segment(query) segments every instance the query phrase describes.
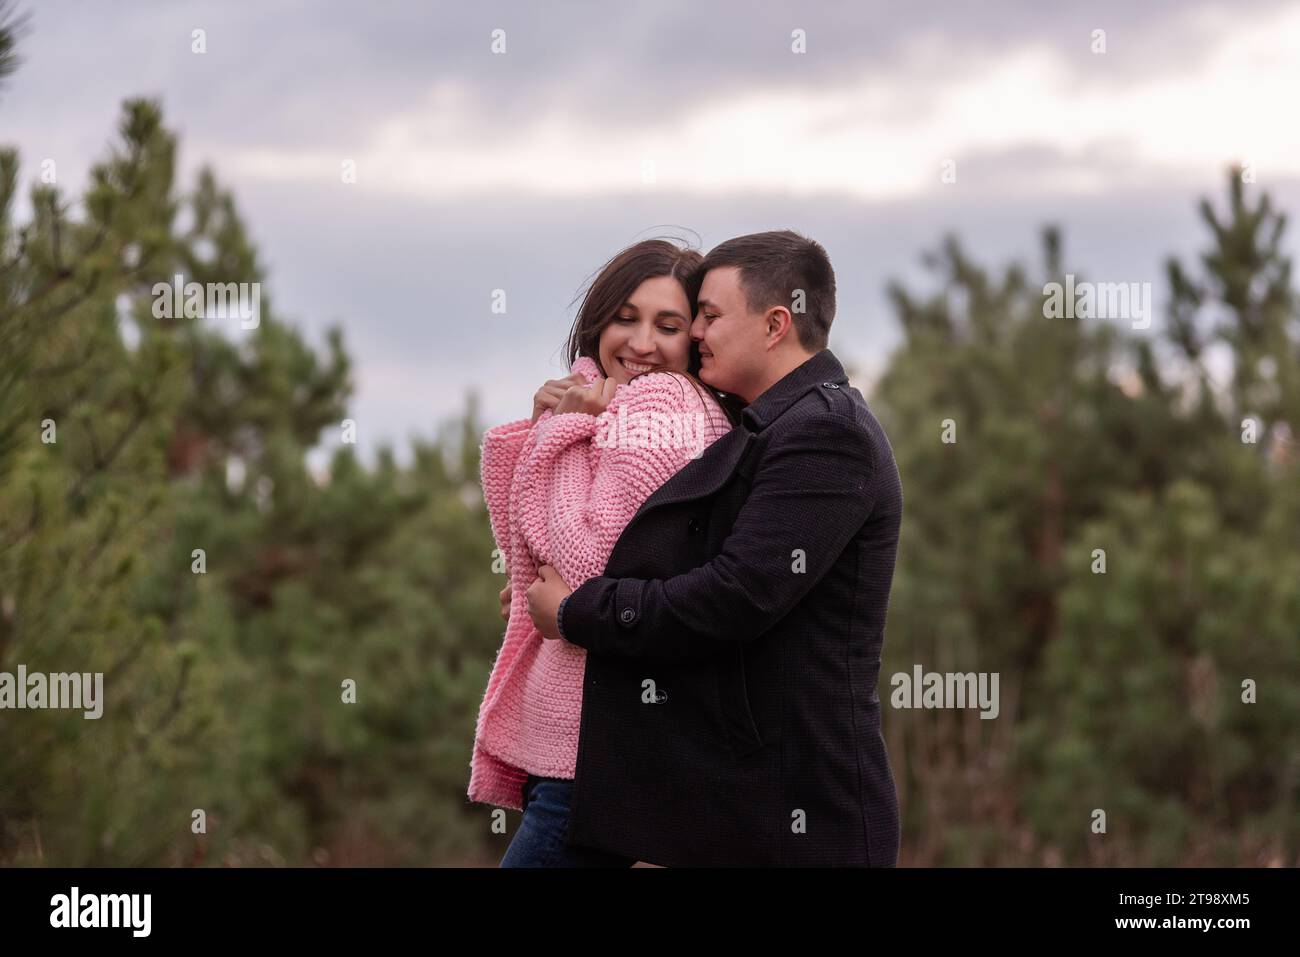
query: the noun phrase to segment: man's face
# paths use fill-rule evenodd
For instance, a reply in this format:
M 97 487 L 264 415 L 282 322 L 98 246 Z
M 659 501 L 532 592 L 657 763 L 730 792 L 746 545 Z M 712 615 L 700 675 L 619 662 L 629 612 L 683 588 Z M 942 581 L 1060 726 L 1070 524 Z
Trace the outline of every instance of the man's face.
M 740 273 L 738 267 L 717 267 L 709 270 L 704 277 L 699 296 L 696 316 L 691 326 L 691 336 L 698 343 L 701 357 L 700 379 L 720 391 L 736 395 L 749 402 L 757 397 L 756 385 L 761 382 L 769 354 L 766 347 L 762 317 L 749 311 L 748 302 L 740 283 Z

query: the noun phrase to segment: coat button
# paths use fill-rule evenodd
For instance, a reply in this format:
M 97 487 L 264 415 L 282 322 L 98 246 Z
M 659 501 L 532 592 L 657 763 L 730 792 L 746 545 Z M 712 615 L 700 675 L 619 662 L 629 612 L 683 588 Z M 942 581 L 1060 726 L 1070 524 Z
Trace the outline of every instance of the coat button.
M 823 382 L 822 385 L 827 388 L 832 389 L 837 389 L 839 388 L 838 384 L 831 382 Z
M 635 612 L 631 607 L 623 609 L 620 616 L 623 623 L 630 623 L 635 617 Z
M 698 519 L 693 518 L 689 520 L 687 528 L 689 532 L 693 534 L 701 532 L 701 525 Z

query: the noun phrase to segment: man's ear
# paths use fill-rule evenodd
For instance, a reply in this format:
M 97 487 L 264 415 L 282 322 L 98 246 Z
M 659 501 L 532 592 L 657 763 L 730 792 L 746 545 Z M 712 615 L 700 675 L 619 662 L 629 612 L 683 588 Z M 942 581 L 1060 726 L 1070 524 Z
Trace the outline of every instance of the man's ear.
M 793 330 L 793 320 L 790 311 L 783 306 L 774 306 L 764 314 L 765 334 L 768 348 L 773 348 L 785 339 Z

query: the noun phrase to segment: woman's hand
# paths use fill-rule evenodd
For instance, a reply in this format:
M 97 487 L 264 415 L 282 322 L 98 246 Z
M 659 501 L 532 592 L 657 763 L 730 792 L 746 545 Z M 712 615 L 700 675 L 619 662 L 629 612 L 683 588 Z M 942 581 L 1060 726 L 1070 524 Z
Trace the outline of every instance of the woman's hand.
M 614 396 L 618 383 L 612 378 L 596 379 L 589 385 L 575 385 L 567 390 L 555 408 L 555 415 L 574 412 L 597 416 L 604 412 Z
M 508 578 L 507 583 L 499 594 L 499 599 L 501 606 L 501 616 L 508 624 L 511 602 L 511 587 Z
M 529 587 L 526 593 L 529 613 L 537 629 L 544 639 L 561 639 L 558 624 L 558 609 L 561 602 L 571 591 L 561 576 L 551 565 L 541 565 L 538 570 L 538 578 Z
M 574 373 L 564 378 L 557 380 L 548 380 L 535 395 L 532 416 L 530 424 L 535 424 L 542 413 L 549 409 L 554 410 L 569 388 L 585 384 L 585 377 L 580 373 Z

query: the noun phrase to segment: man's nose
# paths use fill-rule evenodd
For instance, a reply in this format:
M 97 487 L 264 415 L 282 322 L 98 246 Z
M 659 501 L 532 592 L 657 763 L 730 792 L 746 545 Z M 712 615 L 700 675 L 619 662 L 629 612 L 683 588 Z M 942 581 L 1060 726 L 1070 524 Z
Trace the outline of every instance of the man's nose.
M 690 334 L 692 339 L 698 342 L 702 342 L 704 337 L 705 323 L 702 314 L 698 314 L 692 322 L 690 328 Z

